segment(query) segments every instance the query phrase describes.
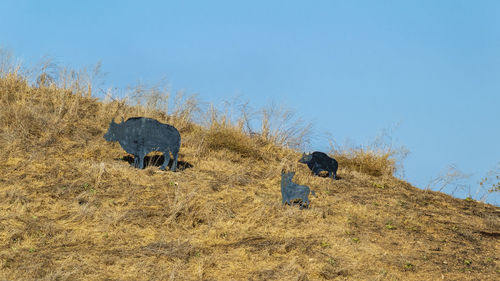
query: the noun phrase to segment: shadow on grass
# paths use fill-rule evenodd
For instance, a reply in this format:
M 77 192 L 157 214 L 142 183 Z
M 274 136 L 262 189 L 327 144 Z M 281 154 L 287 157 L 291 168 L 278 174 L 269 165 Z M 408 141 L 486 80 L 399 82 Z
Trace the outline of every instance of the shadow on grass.
M 327 171 L 322 171 L 316 176 L 324 178 L 329 178 L 329 175 Z M 335 180 L 339 180 L 343 178 L 341 177 L 340 177 L 337 173 Z
M 152 166 L 160 167 L 162 164 L 164 160 L 164 156 L 162 155 L 153 155 L 151 156 L 146 156 L 144 160 L 145 164 L 145 167 Z M 191 163 L 184 161 L 178 160 L 177 167 L 177 171 L 181 171 L 194 167 Z M 132 165 L 134 164 L 134 157 L 130 155 L 128 155 L 121 158 L 115 159 L 125 161 Z M 169 162 L 168 167 L 165 169 L 169 169 L 170 168 L 173 162 L 173 161 L 172 157 Z

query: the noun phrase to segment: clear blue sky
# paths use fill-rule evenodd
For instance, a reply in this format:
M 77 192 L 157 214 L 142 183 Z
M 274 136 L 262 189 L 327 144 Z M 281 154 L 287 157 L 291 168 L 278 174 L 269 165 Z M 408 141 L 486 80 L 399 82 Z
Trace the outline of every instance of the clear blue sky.
M 174 89 L 184 89 L 190 93 L 198 93 L 202 100 L 215 103 L 241 95 L 257 108 L 271 101 L 286 104 L 307 120 L 314 123 L 315 135 L 311 150 L 324 150 L 328 148 L 324 135 L 327 131 L 340 144 L 348 139 L 357 144 L 368 144 L 381 131 L 399 124 L 392 136 L 396 144 L 406 146 L 411 153 L 404 162 L 406 179 L 418 187 L 425 187 L 430 179 L 440 174 L 451 164 L 472 175 L 467 182 L 474 192 L 480 179 L 500 161 L 500 1 L 421 0 L 409 1 L 125 1 L 33 1 L 0 1 L 0 45 L 28 63 L 38 62 L 47 54 L 61 64 L 68 64 L 76 68 L 102 61 L 107 85 L 119 87 L 135 84 L 138 80 L 156 82 L 165 77 Z M 500 204 L 498 195 L 490 195 L 489 202 Z M 456 193 L 461 198 L 468 194 Z

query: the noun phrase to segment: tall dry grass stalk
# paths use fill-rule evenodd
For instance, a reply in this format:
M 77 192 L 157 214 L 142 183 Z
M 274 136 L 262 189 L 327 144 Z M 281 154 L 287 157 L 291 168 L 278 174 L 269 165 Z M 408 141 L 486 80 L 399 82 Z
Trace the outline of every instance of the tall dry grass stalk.
M 312 123 L 305 122 L 301 117 L 297 118 L 292 110 L 286 108 L 272 103 L 271 105 L 263 108 L 259 111 L 260 115 L 261 129 L 261 135 L 266 141 L 274 143 L 281 146 L 289 147 L 295 149 L 302 150 L 310 143 L 312 132 Z
M 452 188 L 451 193 L 455 192 L 459 189 L 463 189 L 465 186 L 465 180 L 469 178 L 472 175 L 466 174 L 462 171 L 458 169 L 456 165 L 451 165 L 446 168 L 446 170 L 439 175 L 431 179 L 425 188 L 427 190 L 431 190 L 442 191 L 447 188 Z
M 149 86 L 139 83 L 135 86 L 129 87 L 126 96 L 130 97 L 131 104 L 136 109 L 134 113 L 137 116 L 154 117 L 161 113 L 162 117 L 161 120 L 173 125 L 181 132 L 191 128 L 191 124 L 198 120 L 198 117 L 201 111 L 200 103 L 196 95 L 189 95 L 182 91 L 178 91 L 174 96 L 171 93 L 170 87 L 162 82 L 152 86 Z
M 6 50 L 0 46 L 0 78 L 4 78 L 8 75 L 12 76 L 13 75 L 18 75 L 21 69 L 21 63 L 19 62 L 15 62 L 12 53 L 7 50 Z
M 94 90 L 99 89 L 100 84 L 104 80 L 105 75 L 102 71 L 102 63 L 98 62 L 93 66 L 89 68 L 87 67 L 77 70 L 75 70 L 69 67 L 63 67 L 58 69 L 56 81 L 57 81 L 57 87 L 70 90 L 75 94 L 88 97 L 89 98 L 96 94 L 91 91 Z

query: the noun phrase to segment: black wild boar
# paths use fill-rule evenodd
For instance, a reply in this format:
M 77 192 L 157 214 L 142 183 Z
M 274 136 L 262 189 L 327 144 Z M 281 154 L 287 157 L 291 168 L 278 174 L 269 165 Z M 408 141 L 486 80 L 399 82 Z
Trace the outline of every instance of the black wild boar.
M 310 192 L 315 196 L 315 191 L 310 191 L 310 188 L 306 186 L 300 185 L 296 183 L 292 182 L 292 179 L 295 174 L 294 172 L 283 173 L 282 171 L 281 176 L 281 186 L 282 200 L 282 204 L 294 205 L 296 201 L 300 201 L 299 203 L 301 208 L 309 208 L 309 201 L 308 196 Z
M 329 173 L 329 177 L 336 179 L 336 175 L 338 167 L 338 163 L 335 159 L 330 157 L 326 154 L 322 152 L 314 152 L 311 154 L 306 154 L 304 153 L 302 157 L 299 161 L 301 163 L 307 164 L 310 170 L 317 176 L 321 171 L 326 171 Z
M 112 120 L 109 128 L 104 137 L 107 141 L 118 141 L 123 149 L 128 153 L 134 155 L 134 167 L 144 169 L 144 157 L 149 153 L 153 151 L 158 151 L 163 153 L 164 161 L 160 169 L 164 170 L 170 161 L 170 154 L 171 152 L 174 160 L 170 170 L 175 171 L 176 169 L 181 140 L 180 135 L 177 129 L 170 125 L 161 123 L 154 119 L 142 117 L 132 117 L 121 123 L 116 123 Z

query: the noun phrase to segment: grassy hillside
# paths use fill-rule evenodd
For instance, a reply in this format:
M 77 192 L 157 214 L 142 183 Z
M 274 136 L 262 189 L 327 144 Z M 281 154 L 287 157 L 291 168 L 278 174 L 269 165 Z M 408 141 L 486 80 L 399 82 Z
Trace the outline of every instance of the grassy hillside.
M 0 74 L 0 260 L 0 280 L 500 280 L 500 209 L 491 205 L 453 198 L 442 193 L 420 190 L 393 176 L 394 163 L 389 154 L 378 154 L 370 151 L 338 152 L 339 180 L 311 176 L 307 167 L 296 162 L 302 153 L 283 145 L 291 132 L 266 130 L 265 122 L 261 134 L 246 134 L 242 124 L 234 123 L 213 111 L 202 122 L 192 123 L 195 101 L 187 99 L 166 114 L 151 108 L 146 98 L 142 105 L 132 106 L 123 100 L 104 102 L 92 97 L 92 89 L 69 83 L 65 86 L 41 78 L 35 87 L 14 70 Z M 131 168 L 129 156 L 115 143 L 109 143 L 102 139 L 110 120 L 145 115 L 176 126 L 182 135 L 179 172 L 160 171 L 155 164 L 159 158 L 153 154 L 149 158 L 151 165 L 143 170 Z M 281 169 L 297 171 L 294 181 L 310 186 L 318 195 L 311 198 L 311 208 L 305 210 L 281 205 L 280 174 Z

